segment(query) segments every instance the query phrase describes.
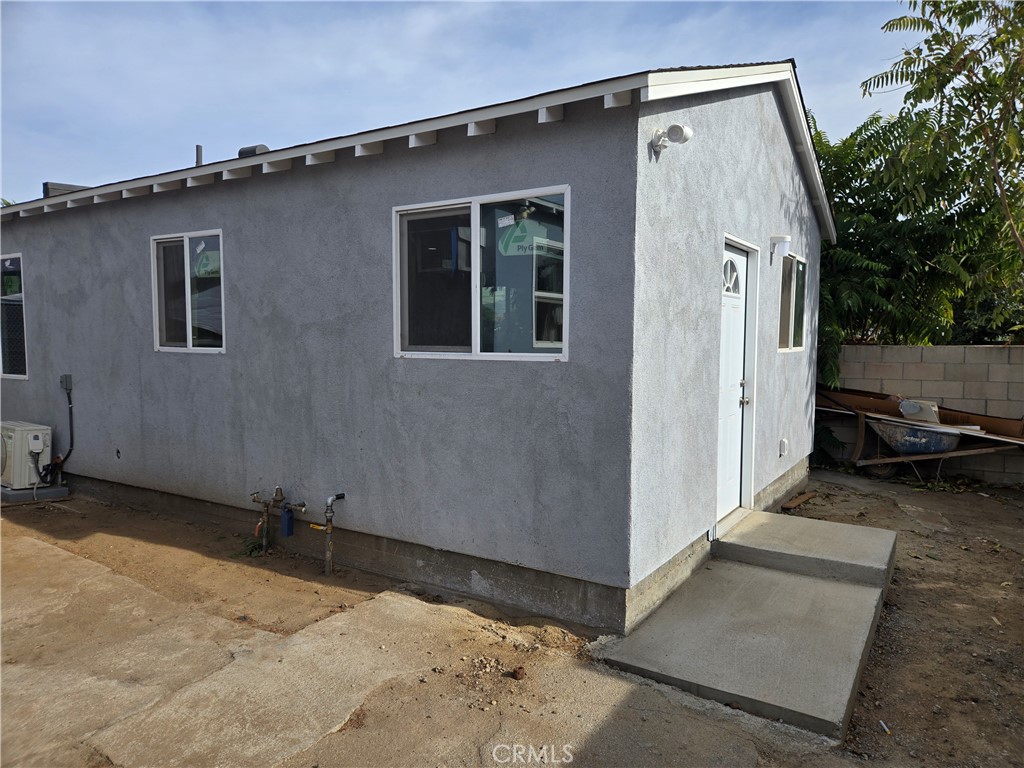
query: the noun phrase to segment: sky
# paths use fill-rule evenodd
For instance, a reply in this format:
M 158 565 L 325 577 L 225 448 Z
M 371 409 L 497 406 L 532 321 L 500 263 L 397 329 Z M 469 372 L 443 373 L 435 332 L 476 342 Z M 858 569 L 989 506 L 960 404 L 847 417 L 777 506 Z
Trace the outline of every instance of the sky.
M 260 143 L 274 149 L 454 112 L 649 69 L 795 59 L 805 103 L 832 140 L 845 136 L 872 112 L 893 113 L 901 106 L 900 92 L 862 98 L 859 83 L 888 67 L 911 37 L 881 32 L 882 23 L 907 11 L 896 2 L 555 2 L 541 3 L 503 2 L 258 2 L 14 2 L 0 1 L 0 196 L 19 203 L 40 197 L 43 180 L 91 186 L 192 166 L 196 144 L 203 144 L 205 163 L 232 158 L 240 147 Z

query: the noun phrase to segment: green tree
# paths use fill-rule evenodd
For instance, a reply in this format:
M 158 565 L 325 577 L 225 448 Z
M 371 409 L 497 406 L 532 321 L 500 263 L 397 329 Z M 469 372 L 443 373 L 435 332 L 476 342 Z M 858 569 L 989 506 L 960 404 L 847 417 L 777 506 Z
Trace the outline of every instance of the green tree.
M 999 233 L 1002 221 L 998 206 L 964 197 L 951 207 L 940 202 L 956 196 L 957 176 L 952 171 L 914 180 L 914 190 L 908 189 L 909 182 L 889 180 L 886 172 L 892 165 L 893 154 L 928 116 L 910 112 L 887 118 L 874 114 L 847 137 L 832 143 L 810 114 L 811 129 L 826 188 L 830 190 L 838 235 L 836 245 L 824 244 L 822 251 L 819 327 L 819 368 L 823 381 L 833 386 L 838 384 L 839 351 L 843 343 L 928 344 L 951 339 L 958 308 L 974 307 L 971 297 L 997 292 L 1015 282 L 1013 250 Z M 904 199 L 915 194 L 918 201 L 911 211 Z
M 918 30 L 926 35 L 922 43 L 907 49 L 891 69 L 863 83 L 864 94 L 893 86 L 908 88 L 900 114 L 884 118 L 875 113 L 845 139 L 832 143 L 809 117 L 826 187 L 832 195 L 838 234 L 837 245 L 825 244 L 822 251 L 822 286 L 819 325 L 819 371 L 824 382 L 837 386 L 839 353 L 842 343 L 974 343 L 1008 339 L 1024 330 L 1024 247 L 1020 235 L 1022 203 L 1021 92 L 1024 87 L 1024 6 L 1001 2 L 908 2 L 919 15 L 895 18 L 882 28 L 887 31 Z
M 921 185 L 911 183 L 953 171 L 959 180 L 963 196 L 975 199 L 995 194 L 1001 206 L 1008 232 L 1020 254 L 1024 255 L 1024 240 L 1021 230 L 1024 207 L 1024 149 L 1020 123 L 1024 83 L 1024 3 L 987 0 L 908 0 L 908 7 L 917 14 L 895 17 L 883 26 L 883 31 L 916 31 L 925 35 L 921 43 L 903 50 L 901 58 L 887 70 L 861 83 L 864 95 L 891 87 L 906 87 L 903 110 L 921 116 L 891 166 L 884 169 L 886 180 L 892 182 L 901 174 L 901 186 L 909 192 L 903 206 L 912 209 L 925 202 Z

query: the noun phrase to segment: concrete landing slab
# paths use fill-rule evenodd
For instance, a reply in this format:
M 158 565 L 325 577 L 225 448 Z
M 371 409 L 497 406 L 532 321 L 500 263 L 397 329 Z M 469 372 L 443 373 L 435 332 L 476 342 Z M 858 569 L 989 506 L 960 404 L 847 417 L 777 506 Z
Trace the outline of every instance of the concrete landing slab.
M 65 486 L 48 486 L 34 489 L 13 489 L 5 487 L 0 487 L 0 501 L 4 504 L 17 504 L 65 499 L 69 497 L 69 489 Z
M 835 579 L 884 589 L 890 581 L 895 555 L 896 535 L 893 531 L 763 512 L 756 510 L 712 544 L 712 552 L 716 557 L 754 565 L 823 578 Z
M 841 738 L 848 722 L 859 675 L 865 663 L 882 602 L 882 589 L 715 559 L 682 585 L 660 608 L 629 636 L 612 640 L 595 649 L 595 655 L 614 666 L 679 687 L 694 694 L 835 738 Z

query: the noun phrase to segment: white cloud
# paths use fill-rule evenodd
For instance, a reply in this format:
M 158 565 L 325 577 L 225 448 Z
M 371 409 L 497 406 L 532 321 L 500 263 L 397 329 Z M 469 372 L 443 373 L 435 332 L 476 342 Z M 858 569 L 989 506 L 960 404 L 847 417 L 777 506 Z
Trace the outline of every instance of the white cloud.
M 898 52 L 898 40 L 877 30 L 883 21 L 902 11 L 893 3 L 865 4 L 526 3 L 378 4 L 312 3 L 202 4 L 4 3 L 0 7 L 2 25 L 3 195 L 20 200 L 37 197 L 41 180 L 97 184 L 190 165 L 194 143 L 205 144 L 207 161 L 233 156 L 238 147 L 252 143 L 285 146 L 488 104 L 650 68 L 796 58 L 806 101 L 832 136 L 844 135 L 877 106 L 861 102 L 857 85 Z

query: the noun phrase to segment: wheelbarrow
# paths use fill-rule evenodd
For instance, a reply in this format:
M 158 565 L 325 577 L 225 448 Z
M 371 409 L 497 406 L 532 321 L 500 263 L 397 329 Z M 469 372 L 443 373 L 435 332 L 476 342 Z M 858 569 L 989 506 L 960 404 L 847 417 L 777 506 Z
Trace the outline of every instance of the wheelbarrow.
M 858 413 L 858 439 L 852 462 L 877 479 L 889 479 L 895 475 L 898 463 L 909 463 L 919 480 L 923 480 L 914 462 L 933 459 L 938 460 L 936 471 L 936 480 L 941 479 L 942 462 L 947 458 L 991 453 L 1008 450 L 1020 450 L 1021 445 L 993 445 L 957 450 L 964 433 L 959 429 L 930 425 L 901 423 L 885 417 L 871 418 L 862 413 Z M 866 459 L 860 458 L 864 445 L 864 427 L 866 423 L 898 456 L 878 456 Z M 987 436 L 979 434 L 978 439 L 984 440 Z
M 954 451 L 959 444 L 962 435 L 959 431 L 937 427 L 922 427 L 915 425 L 871 420 L 868 424 L 892 449 L 902 456 L 911 455 L 944 453 Z

